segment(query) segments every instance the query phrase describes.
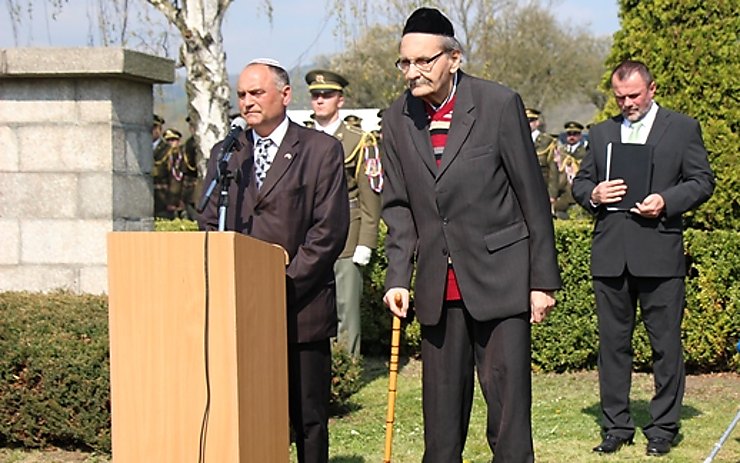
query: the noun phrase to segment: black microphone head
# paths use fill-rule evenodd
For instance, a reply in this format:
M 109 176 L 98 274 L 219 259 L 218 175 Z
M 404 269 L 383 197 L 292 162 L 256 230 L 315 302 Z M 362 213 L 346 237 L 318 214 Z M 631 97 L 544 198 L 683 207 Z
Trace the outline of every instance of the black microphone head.
M 226 136 L 221 147 L 222 153 L 219 158 L 220 162 L 223 158 L 225 153 L 229 152 L 233 149 L 241 149 L 241 146 L 238 140 L 239 136 L 247 126 L 246 120 L 241 117 L 237 117 L 232 120 L 230 131 Z

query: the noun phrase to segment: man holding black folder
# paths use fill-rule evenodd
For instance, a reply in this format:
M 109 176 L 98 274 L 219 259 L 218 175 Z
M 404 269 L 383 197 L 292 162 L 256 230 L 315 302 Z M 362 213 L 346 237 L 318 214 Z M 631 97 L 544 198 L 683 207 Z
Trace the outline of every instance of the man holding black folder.
M 698 122 L 690 117 L 658 106 L 653 100 L 656 85 L 647 67 L 639 61 L 625 60 L 612 73 L 611 86 L 622 114 L 594 126 L 590 130 L 591 150 L 582 163 L 573 183 L 573 195 L 576 201 L 596 216 L 592 247 L 591 267 L 599 322 L 599 375 L 604 440 L 592 450 L 599 453 L 612 453 L 633 442 L 635 426 L 629 411 L 629 398 L 632 360 L 631 337 L 635 323 L 636 306 L 639 301 L 654 355 L 655 394 L 650 404 L 650 421 L 642 428 L 647 440 L 646 454 L 658 456 L 668 454 L 678 434 L 680 413 L 685 384 L 685 377 L 680 330 L 685 302 L 684 276 L 686 271 L 682 237 L 682 214 L 699 206 L 711 196 L 715 184 Z M 637 191 L 637 199 L 629 199 Z

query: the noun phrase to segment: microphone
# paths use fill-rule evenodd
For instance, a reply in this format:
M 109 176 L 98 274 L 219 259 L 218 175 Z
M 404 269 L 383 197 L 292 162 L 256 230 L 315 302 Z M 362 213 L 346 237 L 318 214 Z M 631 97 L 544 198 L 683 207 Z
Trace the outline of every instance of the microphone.
M 198 213 L 202 213 L 205 209 L 210 197 L 217 185 L 222 179 L 223 174 L 222 169 L 224 170 L 230 159 L 232 152 L 239 144 L 237 139 L 241 132 L 245 130 L 247 126 L 246 120 L 241 117 L 235 117 L 231 123 L 230 130 L 224 140 L 221 149 L 216 165 L 217 174 L 212 180 L 210 184 L 206 189 L 196 209 Z
M 227 135 L 222 145 L 219 161 L 222 159 L 225 154 L 231 152 L 234 147 L 234 145 L 238 145 L 238 141 L 237 139 L 241 132 L 246 129 L 247 125 L 246 121 L 241 117 L 236 117 L 231 123 L 230 130 Z

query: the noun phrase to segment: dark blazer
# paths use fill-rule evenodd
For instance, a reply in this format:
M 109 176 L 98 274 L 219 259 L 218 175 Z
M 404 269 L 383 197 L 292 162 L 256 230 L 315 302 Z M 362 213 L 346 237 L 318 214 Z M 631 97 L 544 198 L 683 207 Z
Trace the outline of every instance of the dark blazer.
M 440 167 L 436 167 L 429 132 L 429 121 L 422 101 L 406 92 L 384 113 L 383 134 L 385 181 L 383 193 L 383 217 L 389 229 L 385 245 L 388 262 L 386 288 L 399 287 L 409 288 L 414 261 L 417 265 L 415 288 L 415 309 L 420 323 L 431 325 L 438 322 L 441 313 L 449 256 L 453 263 L 461 293 L 468 311 L 477 320 L 488 320 L 520 314 L 529 310 L 529 293 L 531 289 L 554 290 L 560 287 L 549 201 L 520 97 L 506 87 L 460 73 L 453 118 Z
M 632 275 L 644 277 L 683 277 L 686 272 L 682 235 L 682 214 L 706 201 L 712 194 L 715 183 L 704 146 L 699 125 L 696 120 L 676 112 L 660 107 L 646 142 L 654 147 L 653 170 L 651 192 L 660 194 L 665 202 L 665 212 L 657 219 L 649 219 L 627 212 L 607 212 L 605 206 L 593 207 L 590 202 L 591 192 L 605 178 L 606 148 L 609 142 L 620 142 L 623 117 L 620 115 L 593 126 L 589 133 L 591 150 L 584 159 L 574 180 L 572 191 L 576 201 L 597 216 L 593 237 L 591 260 L 592 275 L 598 277 L 616 277 L 622 275 L 626 267 Z
M 344 176 L 342 146 L 334 137 L 291 123 L 261 189 L 257 191 L 254 179 L 253 134 L 250 129 L 239 136 L 240 149 L 233 154 L 228 165 L 235 178 L 229 189 L 226 229 L 243 233 L 268 242 L 281 245 L 289 254 L 290 262 L 287 268 L 287 303 L 288 341 L 293 342 L 311 342 L 325 339 L 336 335 L 336 313 L 333 265 L 345 244 L 349 222 L 348 193 Z M 218 191 L 215 191 L 198 221 L 202 230 L 218 230 Z M 216 172 L 216 163 L 221 147 L 221 142 L 212 149 L 205 183 L 209 185 Z

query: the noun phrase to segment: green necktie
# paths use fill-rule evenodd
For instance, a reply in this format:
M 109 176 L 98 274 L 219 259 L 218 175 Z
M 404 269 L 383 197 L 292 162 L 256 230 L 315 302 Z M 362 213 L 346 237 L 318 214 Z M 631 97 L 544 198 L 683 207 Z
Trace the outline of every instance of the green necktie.
M 630 127 L 630 134 L 629 132 L 627 141 L 630 143 L 638 143 L 639 139 L 639 132 L 642 126 L 643 126 L 643 122 L 642 121 L 638 121 L 636 122 L 631 124 Z

